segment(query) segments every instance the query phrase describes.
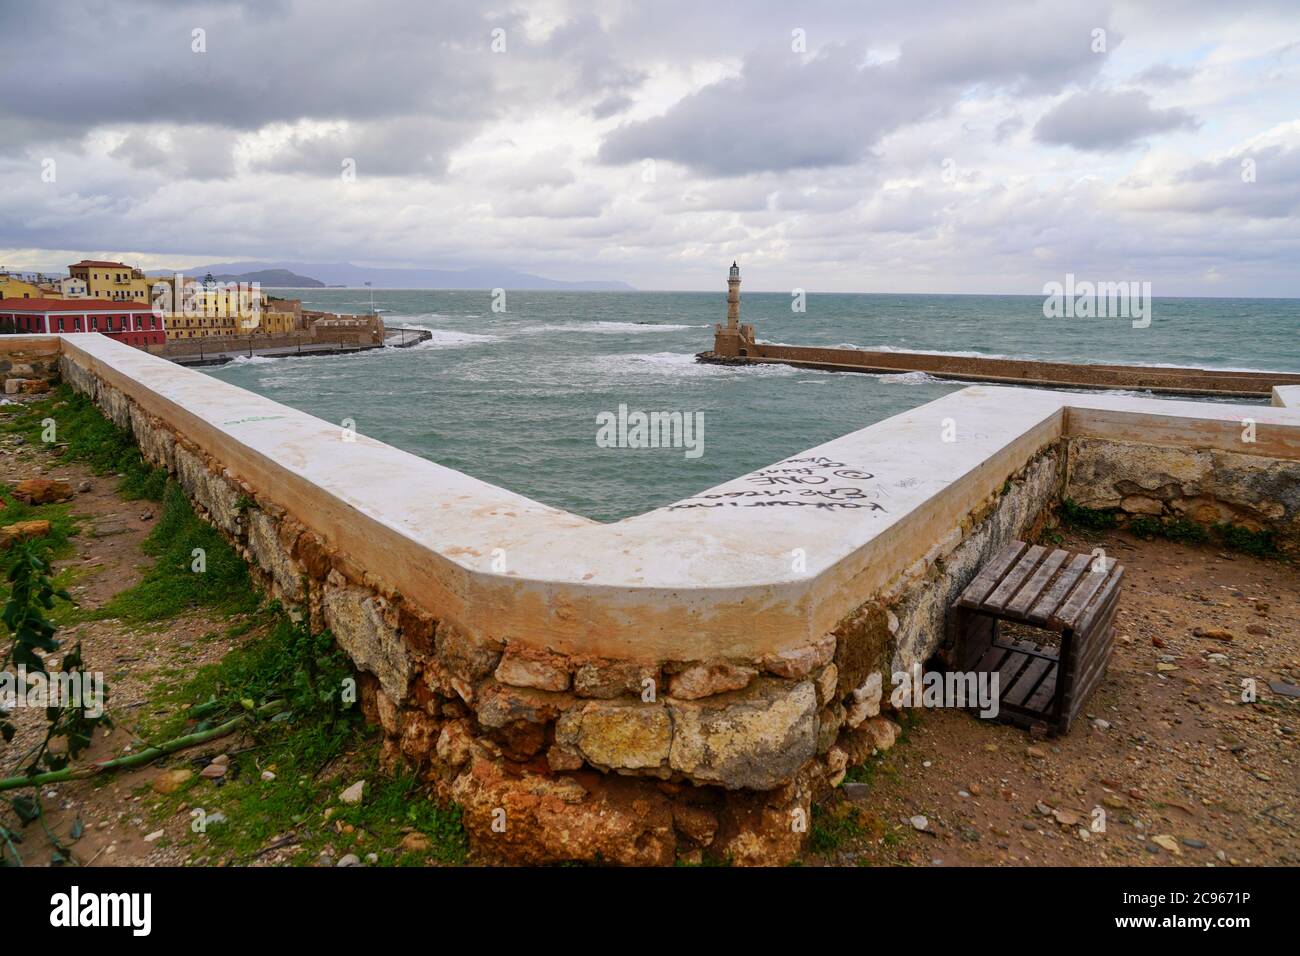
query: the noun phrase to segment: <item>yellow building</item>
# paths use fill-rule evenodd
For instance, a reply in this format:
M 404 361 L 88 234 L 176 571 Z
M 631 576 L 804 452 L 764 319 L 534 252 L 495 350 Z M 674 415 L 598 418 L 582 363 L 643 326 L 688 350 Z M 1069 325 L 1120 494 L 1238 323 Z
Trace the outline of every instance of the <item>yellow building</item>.
M 260 316 L 259 327 L 258 331 L 270 335 L 293 335 L 299 330 L 294 312 L 268 311 L 263 311 Z
M 209 279 L 201 283 L 180 281 L 182 293 L 171 300 L 180 309 L 167 316 L 166 329 L 169 339 L 187 339 L 200 337 L 263 334 L 288 334 L 294 331 L 297 323 L 295 313 L 288 311 L 271 312 L 268 297 L 257 288 L 246 284 L 221 283 Z M 174 278 L 170 283 L 174 288 L 177 283 Z
M 236 326 L 236 319 L 234 315 L 214 316 L 176 313 L 167 315 L 164 325 L 167 339 L 188 339 L 206 337 L 233 336 L 245 333 Z
M 149 302 L 149 281 L 143 271 L 119 262 L 92 260 L 83 260 L 69 266 L 70 277 L 85 281 L 88 296 L 92 298 L 125 301 Z
M 38 286 L 15 275 L 7 273 L 0 273 L 0 298 L 28 298 L 32 299 L 50 297 L 43 291 Z

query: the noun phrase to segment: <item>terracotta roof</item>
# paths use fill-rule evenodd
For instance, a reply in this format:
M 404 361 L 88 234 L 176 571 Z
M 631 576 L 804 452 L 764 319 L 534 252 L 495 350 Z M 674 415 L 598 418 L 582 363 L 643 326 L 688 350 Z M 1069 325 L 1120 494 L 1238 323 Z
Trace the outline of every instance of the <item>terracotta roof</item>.
M 88 312 L 144 312 L 151 311 L 151 306 L 144 302 L 77 298 L 0 298 L 0 312 L 27 312 L 36 313 L 59 312 L 81 313 Z
M 112 261 L 94 260 L 83 260 L 73 264 L 69 268 L 81 266 L 84 267 L 97 267 L 120 268 L 131 269 L 132 267 L 124 263 Z

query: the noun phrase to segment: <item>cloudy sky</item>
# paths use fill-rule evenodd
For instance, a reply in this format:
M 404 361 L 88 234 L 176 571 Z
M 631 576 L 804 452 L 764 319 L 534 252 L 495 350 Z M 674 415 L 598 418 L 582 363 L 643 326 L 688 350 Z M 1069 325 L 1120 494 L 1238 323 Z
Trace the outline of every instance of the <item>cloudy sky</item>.
M 122 257 L 151 269 L 247 258 L 440 268 L 500 264 L 560 279 L 622 279 L 644 289 L 718 289 L 730 260 L 740 258 L 749 290 L 1036 293 L 1069 271 L 1081 278 L 1151 280 L 1155 294 L 1300 296 L 1300 16 L 1295 1 L 1208 0 L 928 2 L 565 2 L 204 2 L 169 0 L 39 3 L 0 1 L 0 266 L 55 270 L 84 255 Z

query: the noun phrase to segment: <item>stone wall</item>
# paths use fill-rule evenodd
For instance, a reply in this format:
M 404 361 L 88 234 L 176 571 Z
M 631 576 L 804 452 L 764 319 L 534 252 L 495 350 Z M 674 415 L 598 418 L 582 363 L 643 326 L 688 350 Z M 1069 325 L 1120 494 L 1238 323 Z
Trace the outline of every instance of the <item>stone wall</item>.
M 240 550 L 267 591 L 319 629 L 328 628 L 362 673 L 364 711 L 385 730 L 383 763 L 417 769 L 440 796 L 460 804 L 474 847 L 486 857 L 514 862 L 580 860 L 662 865 L 707 854 L 741 863 L 782 863 L 793 857 L 802 842 L 812 799 L 877 750 L 891 746 L 898 732 L 885 704 L 890 672 L 930 657 L 941 642 L 946 605 L 985 558 L 1033 524 L 1056 490 L 1061 458 L 1051 449 L 1026 466 L 880 595 L 865 602 L 833 631 L 809 646 L 754 658 L 640 661 L 556 654 L 524 644 L 475 635 L 386 585 L 383 568 L 362 569 L 182 435 L 79 364 L 64 360 L 63 376 L 134 436 L 147 459 L 173 474 L 198 511 Z
M 0 356 L 0 387 L 6 395 L 47 391 L 58 376 L 59 353 L 57 348 L 32 345 L 15 349 L 5 349 Z
M 374 443 L 343 444 L 325 423 L 94 336 L 65 344 L 62 374 L 135 437 L 147 459 L 173 474 L 200 513 L 236 545 L 267 590 L 316 629 L 329 629 L 361 672 L 362 706 L 384 732 L 383 762 L 415 768 L 439 797 L 459 803 L 474 848 L 486 858 L 529 863 L 578 860 L 657 865 L 707 856 L 742 863 L 784 863 L 795 855 L 806 833 L 811 801 L 899 733 L 887 705 L 890 675 L 943 650 L 947 607 L 978 568 L 1011 538 L 1030 536 L 1064 487 L 1077 498 L 1125 492 L 1130 479 L 1151 493 L 1178 479 L 1178 501 L 1205 494 L 1293 522 L 1296 461 L 1262 458 L 1300 445 L 1294 412 L 1261 410 L 1261 444 L 1239 453 L 1232 407 L 970 388 L 656 512 L 607 527 L 548 509 Z M 833 474 L 846 485 L 808 508 L 754 508 L 753 501 L 808 502 L 789 476 Z M 511 570 L 474 591 L 473 561 L 497 541 L 510 545 Z M 631 582 L 671 572 L 703 548 L 706 559 L 682 588 L 656 583 L 643 598 Z M 440 486 L 413 489 L 394 514 L 384 480 L 403 468 Z M 616 559 L 590 556 L 608 534 L 612 554 L 632 554 L 625 578 L 586 584 Z M 788 546 L 816 540 L 806 577 L 789 574 Z M 527 535 L 535 533 L 559 581 L 528 564 Z M 962 438 L 949 446 L 940 436 L 950 420 Z M 1121 450 L 1112 435 L 1149 438 Z M 428 515 L 419 512 L 434 491 L 444 495 Z M 472 536 L 499 517 L 502 524 L 480 541 Z M 462 527 L 452 509 L 462 502 L 469 516 Z
M 1214 448 L 1190 449 L 1086 437 L 1067 438 L 1069 468 L 1064 494 L 1083 506 L 1095 509 L 1119 509 L 1128 514 L 1165 518 L 1184 518 L 1203 525 L 1230 524 L 1255 532 L 1272 531 L 1283 551 L 1300 551 L 1300 462 Z

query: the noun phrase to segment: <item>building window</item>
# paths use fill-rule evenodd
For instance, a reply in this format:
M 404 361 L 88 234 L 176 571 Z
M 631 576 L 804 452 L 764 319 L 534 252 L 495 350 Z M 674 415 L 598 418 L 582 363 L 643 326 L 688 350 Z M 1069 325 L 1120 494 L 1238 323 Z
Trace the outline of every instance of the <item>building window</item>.
M 64 326 L 64 319 L 60 316 L 57 321 L 57 330 L 61 333 L 65 331 Z

